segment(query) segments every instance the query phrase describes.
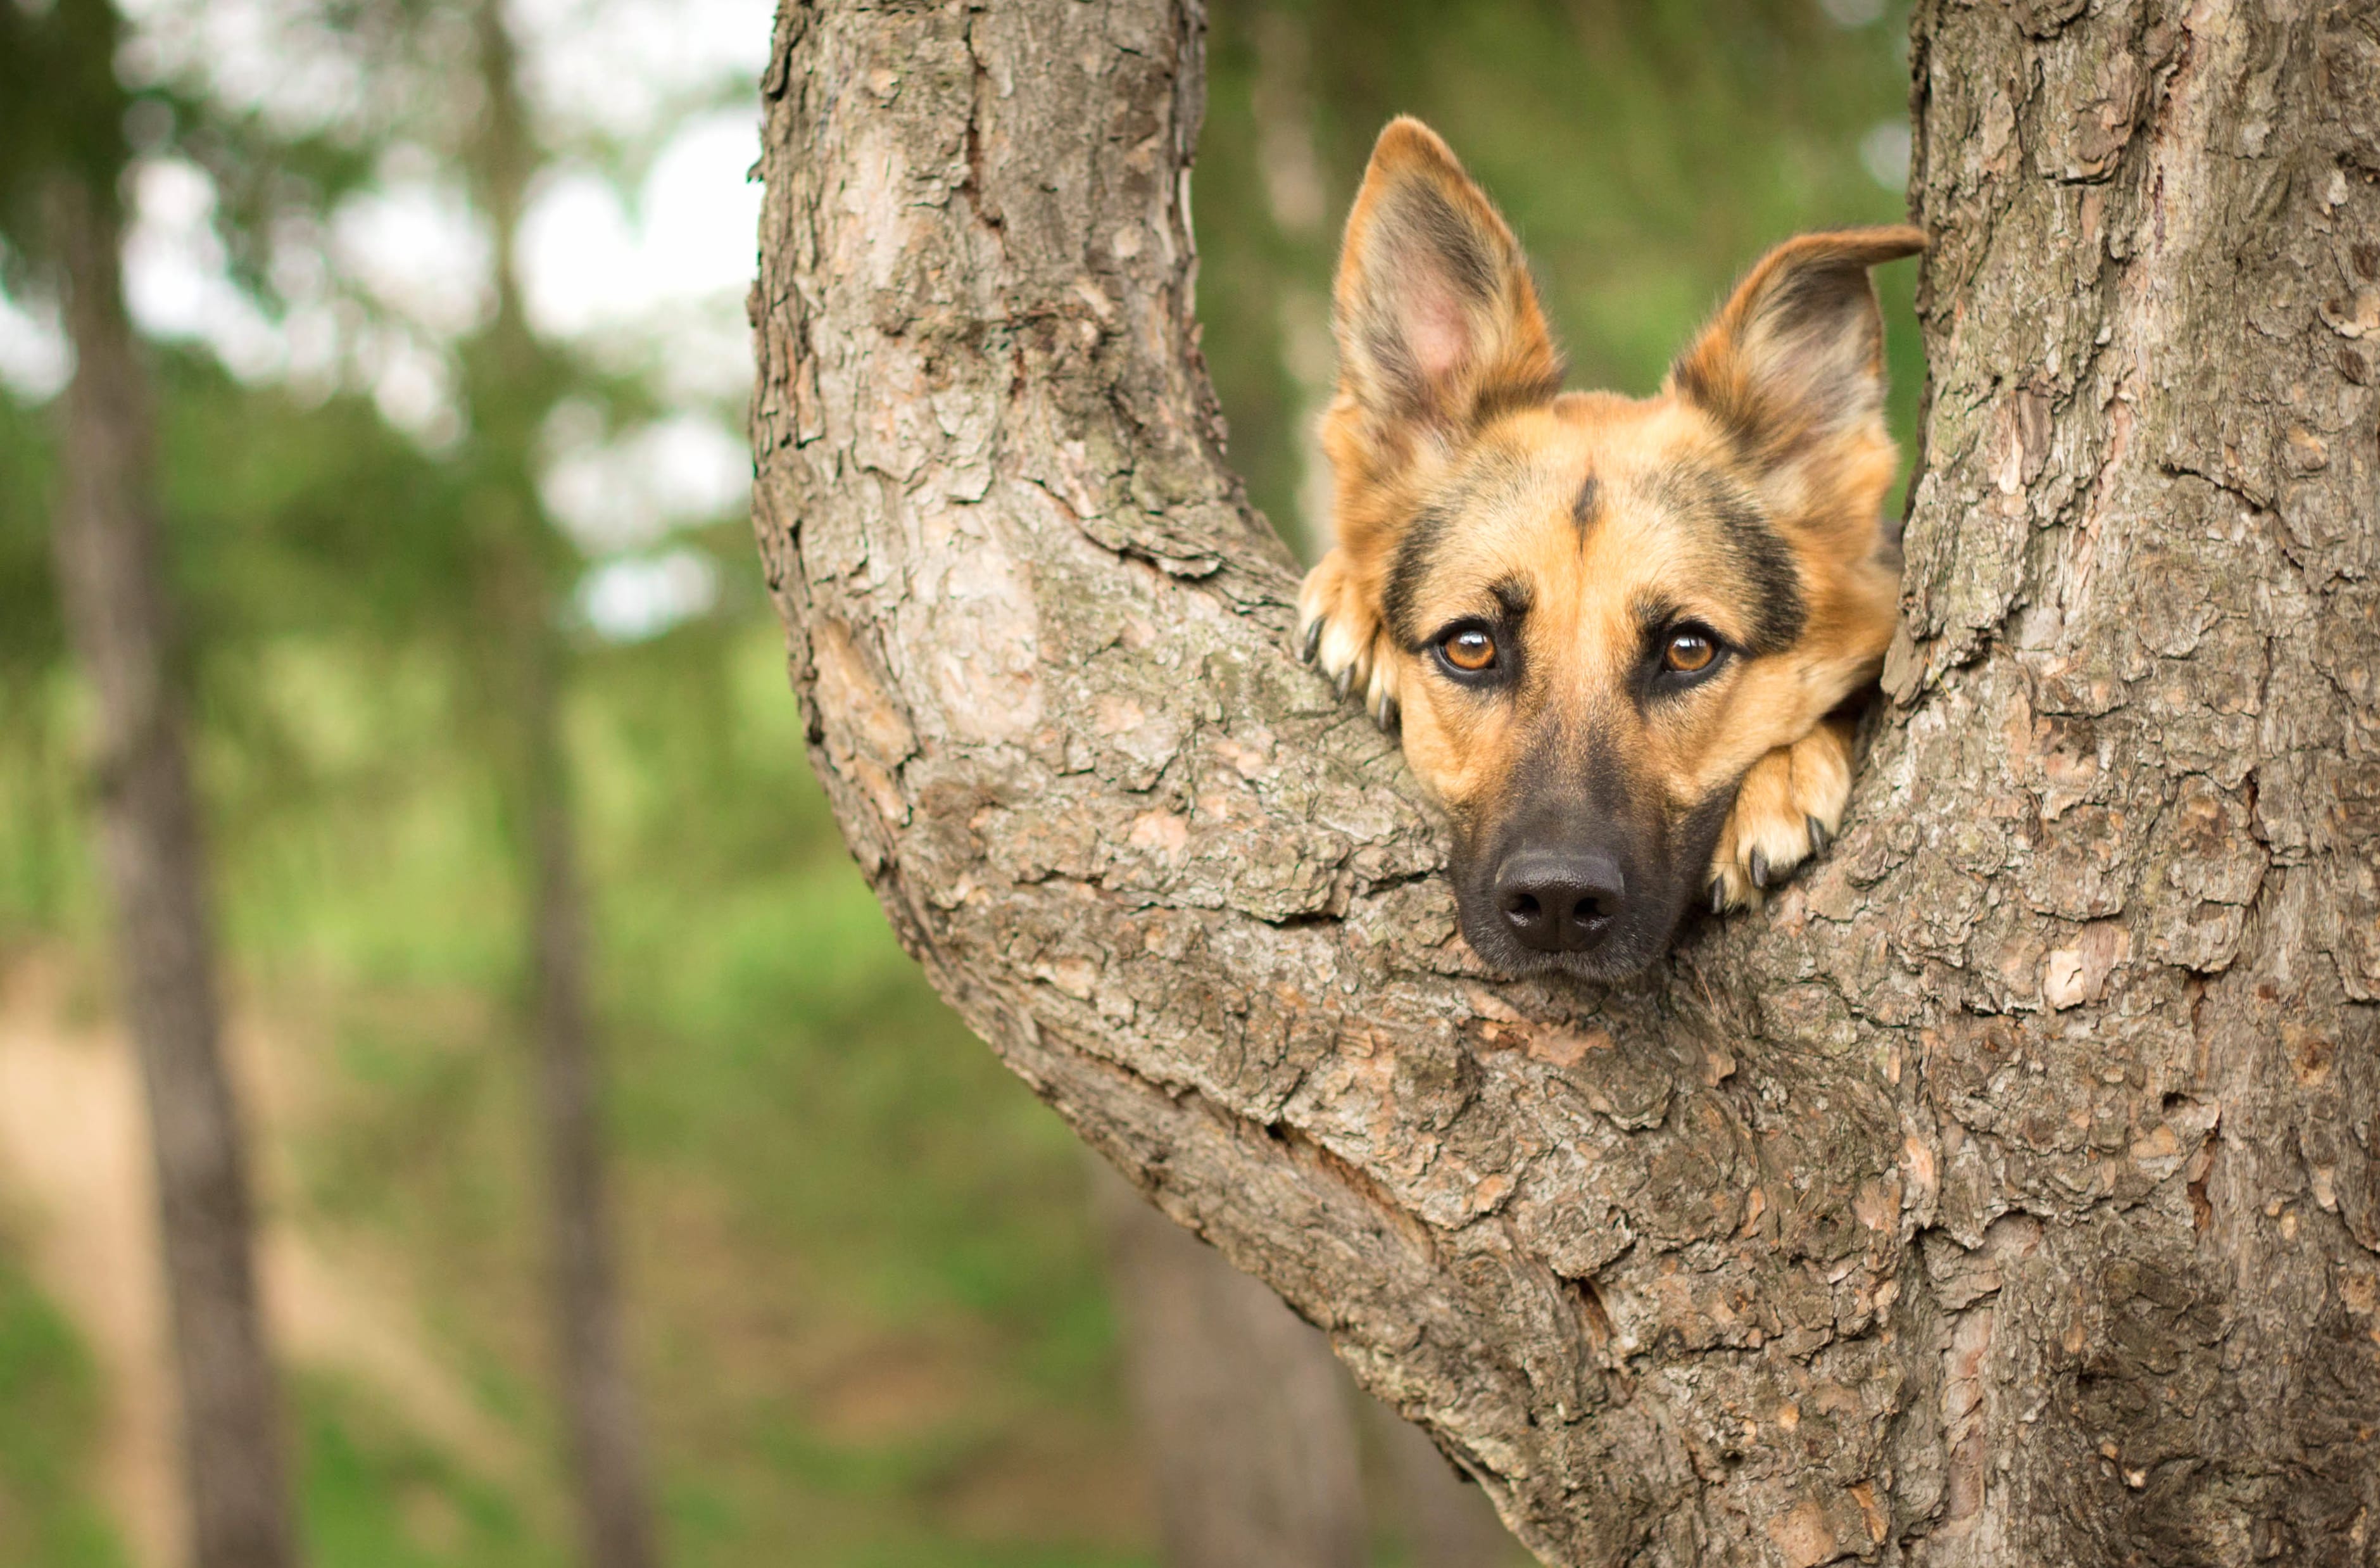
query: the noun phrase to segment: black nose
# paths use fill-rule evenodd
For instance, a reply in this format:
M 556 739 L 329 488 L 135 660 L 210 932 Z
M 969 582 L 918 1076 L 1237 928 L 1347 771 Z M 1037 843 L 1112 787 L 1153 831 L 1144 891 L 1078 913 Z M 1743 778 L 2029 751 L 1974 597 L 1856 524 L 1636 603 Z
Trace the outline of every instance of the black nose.
M 1513 855 L 1500 867 L 1495 888 L 1497 906 L 1514 935 L 1527 948 L 1554 953 L 1583 952 L 1602 942 L 1622 906 L 1625 881 L 1618 866 L 1607 856 L 1591 853 L 1534 850 Z

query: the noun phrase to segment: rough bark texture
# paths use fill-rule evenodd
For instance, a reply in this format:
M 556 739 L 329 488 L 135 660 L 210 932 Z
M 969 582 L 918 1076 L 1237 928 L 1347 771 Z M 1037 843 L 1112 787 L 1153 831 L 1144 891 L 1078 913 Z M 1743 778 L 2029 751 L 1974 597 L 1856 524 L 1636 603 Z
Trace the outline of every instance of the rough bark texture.
M 191 1563 L 197 1568 L 283 1568 L 298 1561 L 288 1509 L 276 1375 L 266 1352 L 252 1257 L 252 1213 L 239 1119 L 223 1060 L 205 857 L 185 744 L 154 495 L 153 423 L 146 378 L 124 305 L 118 262 L 122 237 L 114 203 L 74 176 L 52 180 L 47 213 L 78 368 L 62 403 L 60 497 L 54 537 L 62 610 L 93 698 L 95 807 L 125 1012 L 145 1081 L 179 1398 Z
M 1392 748 L 1287 654 L 1290 565 L 1232 482 L 1195 344 L 1185 186 L 1201 90 L 1194 0 L 876 7 L 838 0 L 781 10 L 765 130 L 756 525 L 822 779 L 896 930 L 988 1042 L 1127 1175 L 1326 1330 L 1356 1373 L 1484 1481 L 1512 1526 L 1549 1562 L 1589 1565 L 2370 1562 L 2380 1533 L 2380 1125 L 2376 563 L 2380 491 L 2380 48 L 2370 6 L 1928 2 L 1916 17 L 1919 210 L 1937 239 L 1923 301 L 1935 378 L 1888 703 L 1840 845 L 1763 915 L 1691 932 L 1663 970 L 1615 990 L 1497 982 L 1455 939 L 1437 827 L 1412 798 Z
M 1367 1538 L 1351 1397 L 1325 1341 L 1259 1282 L 1236 1270 L 1103 1169 L 1097 1192 L 1125 1337 L 1126 1377 L 1157 1501 L 1165 1568 L 1363 1568 Z

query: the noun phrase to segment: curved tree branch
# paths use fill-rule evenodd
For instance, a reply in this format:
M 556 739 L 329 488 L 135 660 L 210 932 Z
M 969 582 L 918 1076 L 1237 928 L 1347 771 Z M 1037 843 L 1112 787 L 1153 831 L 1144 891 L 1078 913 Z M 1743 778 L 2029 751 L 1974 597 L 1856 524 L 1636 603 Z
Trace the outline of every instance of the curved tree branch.
M 1569 1563 L 2126 1561 L 2135 1542 L 2325 1538 L 2380 1501 L 2347 1413 L 2380 1407 L 2374 1327 L 2374 395 L 2330 362 L 2380 284 L 2331 283 L 2380 232 L 2374 40 L 2353 20 L 2183 18 L 2149 4 L 1923 9 L 1917 22 L 1923 210 L 1939 237 L 1924 309 L 1937 371 L 1893 695 L 1840 844 L 1763 915 L 1697 931 L 1646 981 L 1616 990 L 1497 980 L 1456 937 L 1439 838 L 1389 743 L 1290 653 L 1291 563 L 1232 479 L 1196 341 L 1186 188 L 1202 89 L 1196 0 L 1047 0 L 914 9 L 795 1 L 780 11 L 765 138 L 756 524 L 820 778 L 901 938 L 987 1042 L 1136 1184 L 1326 1330 L 1364 1382 L 1427 1428 L 1547 1560 Z M 2259 201 L 2307 232 L 2240 249 Z

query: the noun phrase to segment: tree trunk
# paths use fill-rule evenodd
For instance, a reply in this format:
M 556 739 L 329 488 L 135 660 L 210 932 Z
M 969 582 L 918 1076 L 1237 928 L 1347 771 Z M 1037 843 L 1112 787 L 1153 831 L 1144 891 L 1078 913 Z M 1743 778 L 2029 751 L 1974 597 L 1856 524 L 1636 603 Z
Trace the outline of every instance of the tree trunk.
M 1423 1433 L 1369 1397 L 1352 1402 L 1323 1335 L 1296 1319 L 1273 1294 L 1164 1217 L 1102 1163 L 1093 1176 L 1123 1331 L 1126 1374 L 1156 1495 L 1166 1568 L 1321 1568 L 1365 1563 L 1375 1516 L 1390 1519 L 1403 1538 L 1413 1568 L 1498 1568 L 1513 1561 L 1514 1544 L 1476 1486 L 1467 1483 Z M 1357 1419 L 1370 1428 L 1381 1471 L 1371 1489 L 1362 1485 Z
M 1413 1568 L 1506 1568 L 1519 1560 L 1518 1548 L 1494 1513 L 1480 1488 L 1465 1479 L 1421 1430 L 1376 1400 L 1366 1399 L 1363 1406 L 1380 1450 L 1386 1487 L 1394 1489 L 1385 1512 L 1401 1525 Z
M 1936 239 L 1922 301 L 1935 376 L 1888 705 L 1840 844 L 1762 915 L 1695 930 L 1651 978 L 1609 990 L 1490 977 L 1454 936 L 1439 828 L 1411 796 L 1391 746 L 1289 654 L 1290 565 L 1230 478 L 1195 341 L 1185 184 L 1201 90 L 1196 0 L 890 9 L 824 0 L 781 10 L 764 133 L 756 526 L 821 778 L 896 930 L 982 1036 L 1124 1174 L 1325 1329 L 1357 1375 L 1479 1476 L 1510 1525 L 1548 1562 L 1588 1565 L 2369 1563 L 2380 1528 L 2380 1093 L 2375 416 L 2380 416 L 2380 45 L 2368 7 L 1925 3 L 1915 18 L 1918 208 Z
M 532 843 L 534 1029 L 538 1051 L 539 1096 L 546 1149 L 548 1223 L 554 1319 L 587 1561 L 595 1568 L 650 1568 L 657 1562 L 638 1405 L 625 1361 L 605 1195 L 600 1075 L 586 1001 L 584 914 L 553 697 L 550 690 L 524 720 L 532 726 L 529 743 L 540 760 L 528 805 Z
M 1366 1536 L 1353 1416 L 1342 1375 L 1319 1332 L 1296 1319 L 1274 1295 L 1166 1219 L 1112 1173 L 1101 1169 L 1096 1189 L 1124 1330 L 1127 1380 L 1157 1500 L 1166 1568 L 1363 1568 Z
M 284 1462 L 277 1380 L 266 1350 L 252 1258 L 252 1215 L 238 1115 L 222 1058 L 205 857 L 186 752 L 156 510 L 152 422 L 146 379 L 125 308 L 119 274 L 120 226 L 112 195 L 62 173 L 47 188 L 47 218 L 78 365 L 62 404 L 61 490 L 55 538 L 62 612 L 94 696 L 96 806 L 126 1014 L 146 1085 L 181 1415 L 191 1562 L 199 1568 L 282 1568 L 298 1561 Z
M 562 724 L 562 682 L 566 653 L 557 624 L 560 544 L 542 513 L 534 470 L 537 435 L 565 377 L 530 329 L 516 274 L 516 237 L 538 157 L 502 5 L 486 0 L 475 11 L 483 98 L 480 125 L 466 159 L 475 192 L 495 232 L 497 310 L 482 339 L 469 349 L 476 495 L 499 768 L 516 838 L 528 930 L 529 1028 L 536 1052 L 538 1110 L 545 1158 L 548 1258 L 554 1345 L 585 1560 L 593 1568 L 650 1568 L 658 1560 L 638 1409 L 626 1362 L 605 1187 L 600 1066 L 588 993 L 586 914 Z

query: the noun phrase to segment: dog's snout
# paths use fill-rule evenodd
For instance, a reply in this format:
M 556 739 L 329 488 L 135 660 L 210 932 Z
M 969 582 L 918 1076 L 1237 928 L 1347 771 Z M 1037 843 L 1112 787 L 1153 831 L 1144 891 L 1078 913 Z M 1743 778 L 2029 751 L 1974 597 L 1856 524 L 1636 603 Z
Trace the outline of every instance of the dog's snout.
M 1536 850 L 1512 856 L 1500 867 L 1494 890 L 1497 907 L 1514 936 L 1524 947 L 1549 953 L 1585 952 L 1601 943 L 1621 910 L 1625 892 L 1624 879 L 1617 864 L 1604 854 Z

